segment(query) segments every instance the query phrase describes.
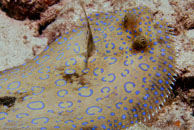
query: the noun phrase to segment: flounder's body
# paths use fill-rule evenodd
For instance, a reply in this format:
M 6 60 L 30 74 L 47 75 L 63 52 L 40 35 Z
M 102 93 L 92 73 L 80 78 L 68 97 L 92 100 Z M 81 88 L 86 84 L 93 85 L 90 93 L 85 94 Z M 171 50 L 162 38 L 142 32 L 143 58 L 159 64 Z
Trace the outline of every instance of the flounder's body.
M 54 129 L 76 130 L 89 129 L 105 129 L 107 130 L 124 129 L 137 122 L 150 118 L 151 114 L 157 111 L 160 104 L 164 103 L 170 92 L 170 87 L 175 69 L 175 60 L 174 58 L 175 52 L 171 37 L 167 34 L 168 30 L 166 23 L 162 20 L 157 21 L 153 21 L 152 15 L 149 9 L 145 7 L 141 7 L 130 10 L 118 11 L 110 13 L 98 13 L 89 15 L 88 19 L 95 47 L 93 54 L 88 59 L 86 55 L 89 51 L 87 48 L 88 36 L 88 28 L 83 26 L 68 33 L 62 36 L 44 50 L 44 52 L 31 61 L 21 66 L 2 72 L 0 78 L 0 97 L 3 99 L 10 97 L 10 99 L 17 98 L 13 102 L 6 107 L 5 102 L 1 104 L 0 111 L 0 123 L 1 129 L 15 126 L 18 127 L 53 130 Z

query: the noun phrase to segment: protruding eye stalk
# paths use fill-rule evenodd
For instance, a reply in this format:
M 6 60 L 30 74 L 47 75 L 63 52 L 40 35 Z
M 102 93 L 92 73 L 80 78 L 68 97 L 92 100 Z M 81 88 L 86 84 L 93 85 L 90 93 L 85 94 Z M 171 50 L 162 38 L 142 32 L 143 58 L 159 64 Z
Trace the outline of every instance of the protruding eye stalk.
M 148 43 L 145 37 L 140 35 L 140 36 L 135 37 L 134 40 L 132 47 L 137 50 L 141 50 L 146 48 L 148 45 Z

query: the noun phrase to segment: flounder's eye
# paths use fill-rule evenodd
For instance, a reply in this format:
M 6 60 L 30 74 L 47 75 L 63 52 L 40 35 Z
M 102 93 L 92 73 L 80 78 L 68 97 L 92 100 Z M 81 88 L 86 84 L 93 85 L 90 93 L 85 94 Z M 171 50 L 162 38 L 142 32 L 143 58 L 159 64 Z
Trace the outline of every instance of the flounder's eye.
M 147 47 L 148 45 L 148 43 L 145 37 L 140 35 L 140 36 L 135 37 L 132 47 L 137 50 L 141 50 Z

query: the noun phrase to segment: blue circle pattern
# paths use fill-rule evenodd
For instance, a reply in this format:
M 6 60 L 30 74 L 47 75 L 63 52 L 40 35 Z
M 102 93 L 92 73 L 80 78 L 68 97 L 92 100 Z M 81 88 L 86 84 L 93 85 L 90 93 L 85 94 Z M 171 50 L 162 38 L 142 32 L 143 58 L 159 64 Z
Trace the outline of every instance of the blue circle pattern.
M 110 42 L 106 41 L 107 36 L 108 34 L 103 32 L 103 29 L 99 25 L 107 25 L 109 31 L 112 32 L 117 30 L 117 35 L 122 36 L 123 32 L 118 30 L 122 28 L 116 28 L 112 25 L 111 27 L 112 22 L 108 23 L 101 21 L 95 23 L 100 27 L 95 30 L 101 32 L 103 39 L 98 36 L 93 36 L 95 44 L 104 41 L 104 46 L 106 49 L 105 57 L 102 59 L 110 65 L 114 65 L 119 61 L 118 57 L 114 56 L 108 56 L 108 54 L 114 52 L 117 46 L 117 43 Z M 92 71 L 94 76 L 101 77 L 101 81 L 108 83 L 114 83 L 117 78 L 115 73 L 111 73 L 105 74 L 104 68 L 96 67 Z M 57 79 L 54 84 L 61 89 L 57 91 L 57 96 L 64 99 L 66 95 L 69 95 L 69 91 L 65 88 L 67 84 L 66 80 L 62 79 Z M 127 94 L 134 93 L 137 95 L 141 95 L 141 91 L 137 90 L 133 90 L 136 89 L 138 85 L 133 82 L 129 80 L 121 87 Z M 87 86 L 79 87 L 77 94 L 82 98 L 92 97 L 95 93 L 93 89 Z M 41 110 L 45 108 L 44 102 L 40 101 L 34 101 L 27 104 L 27 108 L 34 111 Z M 105 110 L 97 105 L 87 107 L 85 113 L 90 116 L 97 115 Z M 67 112 L 74 112 L 68 108 L 73 108 L 74 103 L 72 101 L 68 101 L 64 100 L 64 102 L 59 102 L 58 107 L 64 110 L 68 109 Z M 49 78 L 49 74 L 45 74 L 50 72 L 50 68 L 49 66 L 43 67 L 38 70 L 39 75 L 44 73 L 45 77 L 42 76 L 38 79 L 44 80 Z M 48 123 L 50 119 L 46 117 L 41 117 L 37 118 L 31 119 L 31 123 L 36 125 L 40 123 L 44 123 L 44 124 Z M 46 61 L 50 59 L 50 55 L 45 55 L 41 57 L 38 56 L 33 59 L 39 65 L 43 65 Z M 44 93 L 45 88 L 40 86 L 34 86 L 30 89 L 34 92 L 33 95 L 39 95 Z M 143 72 L 149 71 L 150 67 L 151 66 L 147 63 L 142 62 L 138 64 L 138 69 Z M 12 90 L 18 89 L 21 85 L 20 81 L 15 81 L 8 84 L 7 89 Z M 112 90 L 112 86 L 107 86 L 100 89 L 101 94 L 107 95 L 103 97 L 108 97 Z M 127 55 L 126 60 L 122 63 L 129 68 L 135 63 L 135 60 L 129 60 L 131 56 L 135 55 L 137 54 Z M 65 66 L 70 67 L 77 65 L 78 61 L 74 58 L 66 59 Z M 128 111 L 131 109 L 134 113 L 138 110 L 132 108 L 122 107 L 123 102 L 114 103 L 116 108 L 120 110 L 121 109 Z M 126 77 L 130 76 L 131 70 L 125 68 L 120 74 L 121 77 Z M 165 88 L 161 87 L 157 89 L 152 88 L 155 96 L 164 96 L 163 94 L 159 94 L 159 91 L 165 91 Z M 80 54 L 80 47 L 78 43 L 74 43 L 75 47 L 74 46 L 73 50 L 76 54 Z M 64 60 L 64 52 L 57 52 L 58 54 L 56 58 L 57 61 Z M 21 118 L 28 117 L 31 115 L 27 113 L 20 113 L 16 115 L 16 118 Z M 119 50 L 128 49 L 130 52 L 132 49 L 128 47 L 126 42 L 123 42 L 123 46 L 119 46 Z M 150 55 L 150 61 L 155 62 L 157 61 L 151 56 L 154 52 L 154 48 L 149 51 Z M 66 74 L 72 74 L 76 72 L 75 70 L 66 69 L 64 72 Z M 147 113 L 142 111 L 142 113 L 138 113 L 133 115 L 134 118 L 138 118 L 140 116 L 138 114 L 145 116 Z M 162 78 L 157 81 L 158 84 L 169 84 L 169 81 L 163 81 Z M 141 108 L 145 108 L 149 107 L 151 109 L 155 108 L 154 105 L 150 107 L 147 103 L 143 103 Z M 161 48 L 160 51 L 162 56 L 166 56 L 167 49 Z M 64 41 L 59 43 L 57 39 L 55 40 L 60 46 L 69 40 L 65 37 L 63 37 Z M 126 128 L 125 123 L 115 121 L 115 125 L 116 123 L 123 128 Z M 8 114 L 4 112 L 0 112 L 0 115 L 3 115 L 5 117 L 0 118 L 0 120 L 4 120 Z M 150 82 L 146 76 L 141 79 L 143 83 Z M 122 100 L 127 100 L 132 105 L 135 101 L 132 99 L 128 99 L 127 97 Z M 165 61 L 164 64 L 166 64 L 169 62 L 168 69 L 175 67 L 168 61 Z M 107 12 L 105 18 L 108 19 L 115 18 L 115 16 L 108 16 L 109 14 Z M 107 118 L 101 115 L 96 118 L 99 120 L 103 120 Z M 87 73 L 90 71 L 89 67 L 82 70 L 83 73 Z M 150 95 L 146 94 L 142 99 L 147 101 Z M 143 23 L 143 21 L 138 23 L 141 25 L 147 25 L 152 23 L 148 22 Z M 162 77 L 162 72 L 156 72 L 155 76 Z M 63 123 L 68 124 L 75 122 L 71 120 L 67 120 Z M 143 54 L 137 58 L 139 61 L 145 58 Z M 110 112 L 109 115 L 113 117 L 116 116 L 116 112 Z M 126 120 L 127 116 L 124 114 L 122 114 L 121 117 L 122 120 Z M 89 122 L 82 122 L 82 126 L 88 126 Z M 99 102 L 103 100 L 102 96 L 95 99 Z M 101 124 L 101 127 L 108 130 L 106 124 Z M 137 28 L 138 32 L 142 32 L 145 30 L 142 28 Z M 128 36 L 129 40 L 131 39 L 131 35 L 133 32 L 128 31 L 129 35 Z M 169 39 L 169 36 L 159 38 L 162 40 Z M 18 69 L 14 69 L 16 70 L 12 71 L 13 74 L 22 70 Z M 173 56 L 167 56 L 168 60 L 173 60 Z M 85 117 L 77 117 L 77 120 L 81 120 Z M 54 50 L 48 47 L 43 51 L 50 50 Z M 95 63 L 96 59 L 95 58 L 89 63 Z M 157 33 L 163 33 L 162 29 L 157 31 Z M 130 121 L 131 124 L 137 123 L 137 121 Z M 72 124 L 73 129 L 78 127 L 74 124 Z M 155 104 L 159 104 L 159 100 L 155 100 Z M 57 129 L 61 127 L 57 125 L 53 128 Z M 167 73 L 167 69 L 164 68 L 162 71 Z M 79 103 L 82 103 L 82 100 L 75 100 Z M 97 18 L 99 18 L 101 14 L 96 14 Z M 158 45 L 158 42 L 153 43 L 154 46 Z M 72 44 L 68 44 L 67 51 Z M 54 113 L 52 109 L 47 112 Z M 151 38 L 154 36 L 150 33 L 149 36 Z M 171 48 L 172 46 L 166 45 L 167 48 Z M 154 67 L 153 71 L 157 71 L 156 67 Z M 79 31 L 74 29 L 73 32 L 77 32 Z M 111 106 L 107 106 L 108 109 L 113 107 Z M 94 122 L 96 121 L 91 119 L 90 122 Z M 45 126 L 40 129 L 47 129 Z M 108 125 L 114 127 L 112 123 Z M 90 18 L 90 22 L 94 20 Z M 81 35 L 81 32 L 77 34 L 77 35 Z M 140 53 L 144 54 L 144 50 Z M 96 126 L 94 126 L 93 130 L 95 130 Z M 134 14 L 137 14 L 134 9 Z M 114 20 L 119 21 L 119 18 Z M 148 87 L 144 89 L 149 90 Z M 148 16 L 145 18 L 150 19 Z M 160 24 L 158 21 L 156 24 Z M 149 32 L 152 29 L 148 29 Z M 151 42 L 154 39 L 150 39 Z M 115 52 L 114 55 L 118 55 Z M 149 25 L 148 28 L 151 28 Z M 72 73 L 67 72 L 71 71 Z M 164 26 L 160 26 L 161 28 Z M 129 53 L 125 52 L 127 54 Z

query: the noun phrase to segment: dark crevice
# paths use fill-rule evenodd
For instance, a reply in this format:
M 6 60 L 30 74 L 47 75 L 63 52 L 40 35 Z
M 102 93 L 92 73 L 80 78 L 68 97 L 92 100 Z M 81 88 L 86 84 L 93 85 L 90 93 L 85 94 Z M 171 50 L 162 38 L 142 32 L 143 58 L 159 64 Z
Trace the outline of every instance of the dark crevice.
M 80 76 L 76 73 L 72 73 L 74 74 L 67 74 L 63 75 L 63 78 L 68 82 L 73 83 L 75 77 L 76 79 Z
M 194 24 L 192 27 L 188 28 L 188 30 L 193 30 L 194 28 Z
M 83 130 L 97 130 L 93 127 L 82 127 L 84 128 L 80 128 Z
M 45 11 L 48 7 L 53 5 L 61 1 L 59 0 L 49 0 L 33 1 L 33 2 L 26 0 L 27 1 L 20 0 L 14 1 L 16 0 L 8 0 L 10 1 L 2 0 L 4 1 L 0 1 L 0 8 L 10 17 L 19 20 L 26 20 L 24 19 L 28 18 L 32 20 L 35 20 L 40 19 L 40 14 Z
M 56 17 L 54 17 L 54 18 L 44 22 L 45 23 L 41 23 L 40 22 L 38 31 L 41 36 L 42 33 L 47 27 L 49 25 L 53 22 L 55 21 Z
M 179 88 L 183 91 L 188 91 L 190 89 L 194 89 L 194 76 L 189 76 L 191 77 L 179 77 L 177 78 L 175 83 L 176 85 L 175 84 L 176 88 L 174 89 Z
M 0 105 L 4 105 L 5 106 L 10 107 L 14 105 L 16 100 L 16 97 L 10 96 L 3 96 L 5 97 L 0 97 Z
M 182 102 L 186 103 L 187 104 L 191 107 L 193 112 L 192 113 L 193 115 L 194 111 L 194 76 L 189 76 L 191 77 L 178 77 L 176 80 L 174 88 L 174 92 L 175 96 L 178 96 Z M 187 72 L 182 72 L 185 73 Z

